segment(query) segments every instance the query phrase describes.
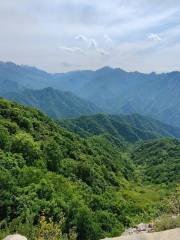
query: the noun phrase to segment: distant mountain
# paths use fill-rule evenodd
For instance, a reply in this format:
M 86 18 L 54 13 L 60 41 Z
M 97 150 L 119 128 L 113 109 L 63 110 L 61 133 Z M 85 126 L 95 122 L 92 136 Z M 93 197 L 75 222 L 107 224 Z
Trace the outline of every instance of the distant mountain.
M 3 93 L 10 92 L 8 91 L 12 92 L 16 92 L 22 89 L 19 85 L 19 84 L 13 81 L 9 80 L 6 79 L 6 80 L 1 79 L 0 82 L 0 94 Z
M 64 92 L 59 90 L 55 90 L 49 87 L 41 90 L 36 90 L 26 89 L 21 91 L 15 92 L 11 92 L 2 94 L 0 95 L 6 98 L 28 106 L 32 106 L 37 108 L 41 110 L 48 115 L 53 118 L 56 119 L 68 117 L 77 117 L 83 115 L 88 115 L 96 113 L 100 111 L 95 105 L 87 101 L 75 96 L 75 95 L 69 92 Z
M 137 114 L 127 115 L 119 115 L 121 116 L 111 115 L 97 114 L 92 116 L 83 116 L 79 118 L 75 119 L 71 119 L 65 120 L 60 121 L 60 125 L 69 130 L 73 132 L 77 133 L 82 137 L 87 137 L 95 135 L 107 135 L 120 140 L 124 140 L 131 143 L 136 141 L 154 139 L 164 137 L 171 137 L 180 138 L 180 128 L 170 126 L 159 121 L 146 117 L 141 116 Z
M 44 71 L 38 69 L 34 67 L 31 67 L 23 65 L 17 65 L 11 62 L 0 62 L 0 84 L 4 81 L 10 81 L 19 85 L 19 87 L 29 88 L 38 89 L 42 88 L 47 87 L 49 86 L 49 82 L 51 78 L 52 75 Z
M 127 72 L 121 69 L 115 68 L 105 67 L 96 71 L 84 70 L 86 71 L 77 71 L 66 73 L 51 74 L 33 67 L 23 66 L 19 66 L 13 63 L 6 63 L 0 62 L 0 87 L 5 80 L 13 82 L 21 88 L 41 89 L 43 88 L 50 87 L 64 91 L 70 91 L 82 98 L 94 103 L 97 106 L 106 112 L 111 114 L 138 113 L 142 115 L 146 115 L 167 123 L 171 125 L 180 126 L 180 72 L 174 72 L 159 74 L 154 73 L 146 74 L 138 72 Z
M 126 113 L 137 113 L 153 117 L 170 124 L 180 126 L 180 72 L 174 72 L 163 74 L 157 74 L 153 73 L 149 74 L 145 74 L 137 72 L 127 72 L 120 69 L 114 69 L 107 67 L 96 71 L 92 71 L 89 73 L 79 72 L 83 79 L 76 77 L 78 72 L 65 75 L 70 77 L 66 79 L 66 86 L 63 80 L 62 83 L 62 87 L 67 90 L 69 89 L 73 92 L 84 98 L 93 102 L 98 106 L 102 108 L 107 112 L 115 114 Z M 72 87 L 72 82 L 81 86 L 77 89 Z M 60 87 L 60 80 L 57 86 Z

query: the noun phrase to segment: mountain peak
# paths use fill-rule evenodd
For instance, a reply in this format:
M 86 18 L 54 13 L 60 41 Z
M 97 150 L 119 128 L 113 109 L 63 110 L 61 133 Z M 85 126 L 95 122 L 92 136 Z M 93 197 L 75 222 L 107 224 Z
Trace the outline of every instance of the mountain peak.
M 105 66 L 99 69 L 100 70 L 108 71 L 111 70 L 115 70 L 111 67 L 109 66 Z
M 118 73 L 123 72 L 123 73 L 127 72 L 120 68 L 115 68 L 108 66 L 104 66 L 104 67 L 97 70 L 95 71 L 97 72 L 101 72 L 99 71 L 103 72 L 107 72 L 105 73 L 110 72 L 120 72 Z

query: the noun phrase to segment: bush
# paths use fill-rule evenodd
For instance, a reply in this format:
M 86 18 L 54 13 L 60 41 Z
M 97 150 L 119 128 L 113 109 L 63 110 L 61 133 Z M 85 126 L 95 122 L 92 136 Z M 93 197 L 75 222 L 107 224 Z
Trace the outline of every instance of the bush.
M 155 223 L 155 230 L 158 231 L 162 231 L 170 229 L 179 228 L 180 226 L 180 216 L 174 216 L 164 215 L 160 217 Z

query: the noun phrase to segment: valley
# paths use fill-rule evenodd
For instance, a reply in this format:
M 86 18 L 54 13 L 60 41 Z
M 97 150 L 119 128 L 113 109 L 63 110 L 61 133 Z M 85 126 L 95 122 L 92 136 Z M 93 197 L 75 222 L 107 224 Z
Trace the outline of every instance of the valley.
M 54 225 L 63 219 L 63 224 L 59 230 L 64 234 L 69 234 L 70 240 L 72 231 L 80 240 L 101 239 L 105 237 L 119 236 L 126 228 L 143 221 L 147 222 L 164 214 L 172 213 L 175 206 L 179 207 L 179 202 L 175 203 L 173 199 L 179 199 L 180 163 L 180 141 L 169 137 L 173 133 L 174 129 L 162 124 L 159 132 L 155 132 L 157 122 L 139 116 L 123 117 L 108 117 L 103 115 L 95 116 L 99 125 L 99 119 L 103 119 L 100 132 L 94 129 L 94 125 L 90 124 L 88 130 L 82 122 L 80 131 L 74 131 L 74 126 L 70 129 L 71 124 L 79 123 L 76 119 L 67 121 L 67 127 L 63 119 L 64 126 L 60 128 L 61 122 L 55 122 L 51 119 L 36 109 L 23 106 L 13 102 L 1 99 L 0 104 L 0 185 L 1 189 L 0 198 L 0 216 L 1 226 L 0 237 L 2 238 L 15 231 L 33 240 L 37 238 L 39 231 L 42 231 L 42 224 L 47 224 L 49 217 Z M 111 126 L 116 127 L 116 131 L 105 124 L 104 117 L 112 121 Z M 141 133 L 137 127 L 140 123 L 147 127 Z M 127 118 L 129 122 L 129 131 L 127 131 Z M 92 120 L 85 119 L 85 124 Z M 145 135 L 146 142 L 142 141 Z M 46 216 L 42 223 L 41 218 Z M 165 138 L 169 130 L 169 136 Z M 51 227 L 56 230 L 55 225 Z
M 180 0 L 159 0 L 105 0 L 101 1 L 93 0 L 0 0 L 0 181 L 0 240 L 180 240 L 180 63 Z

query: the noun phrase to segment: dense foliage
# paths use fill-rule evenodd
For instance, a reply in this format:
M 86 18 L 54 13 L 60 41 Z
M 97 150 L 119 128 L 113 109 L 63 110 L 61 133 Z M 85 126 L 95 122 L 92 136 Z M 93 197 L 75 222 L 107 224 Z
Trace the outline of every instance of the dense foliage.
M 175 139 L 162 139 L 164 140 L 159 140 L 151 142 L 144 143 L 137 146 L 137 147 L 133 153 L 133 159 L 135 163 L 143 168 L 144 176 L 143 175 L 144 180 L 149 182 L 156 183 L 162 183 L 169 184 L 173 182 L 180 182 L 180 141 L 179 141 Z
M 153 119 L 146 117 L 141 116 L 137 114 L 127 115 L 119 115 L 121 116 L 113 115 L 97 114 L 90 116 L 83 116 L 79 118 L 73 119 L 68 119 L 62 120 L 58 123 L 65 128 L 78 134 L 82 137 L 87 137 L 95 135 L 105 135 L 110 137 L 114 139 L 115 138 L 122 142 L 123 141 L 127 142 L 132 143 L 142 140 L 156 139 L 157 138 L 168 136 L 180 138 L 180 128 L 173 127 Z
M 64 219 L 62 227 L 60 231 L 64 235 L 71 236 L 72 229 L 77 230 L 77 238 L 80 240 L 94 240 L 102 238 L 106 236 L 118 235 L 122 232 L 124 228 L 139 222 L 149 220 L 158 214 L 163 208 L 161 201 L 167 194 L 170 191 L 165 188 L 160 189 L 158 184 L 144 186 L 141 181 L 141 175 L 143 175 L 143 170 L 139 174 L 135 169 L 134 164 L 130 156 L 130 151 L 122 146 L 121 150 L 114 144 L 107 139 L 100 135 L 87 138 L 81 138 L 77 135 L 59 127 L 57 124 L 37 110 L 25 107 L 9 101 L 1 99 L 0 102 L 0 224 L 1 230 L 0 239 L 6 234 L 16 231 L 25 235 L 31 240 L 36 239 L 33 233 L 40 231 L 40 238 L 44 233 L 39 230 L 49 227 L 56 226 L 62 218 Z M 38 225 L 40 216 L 45 216 L 46 219 L 51 219 L 49 224 L 45 222 L 42 227 Z M 171 185 L 171 191 L 176 186 L 175 178 L 173 188 Z M 139 164 L 136 160 L 136 152 L 134 158 L 135 164 Z M 56 231 L 54 235 L 56 238 Z

